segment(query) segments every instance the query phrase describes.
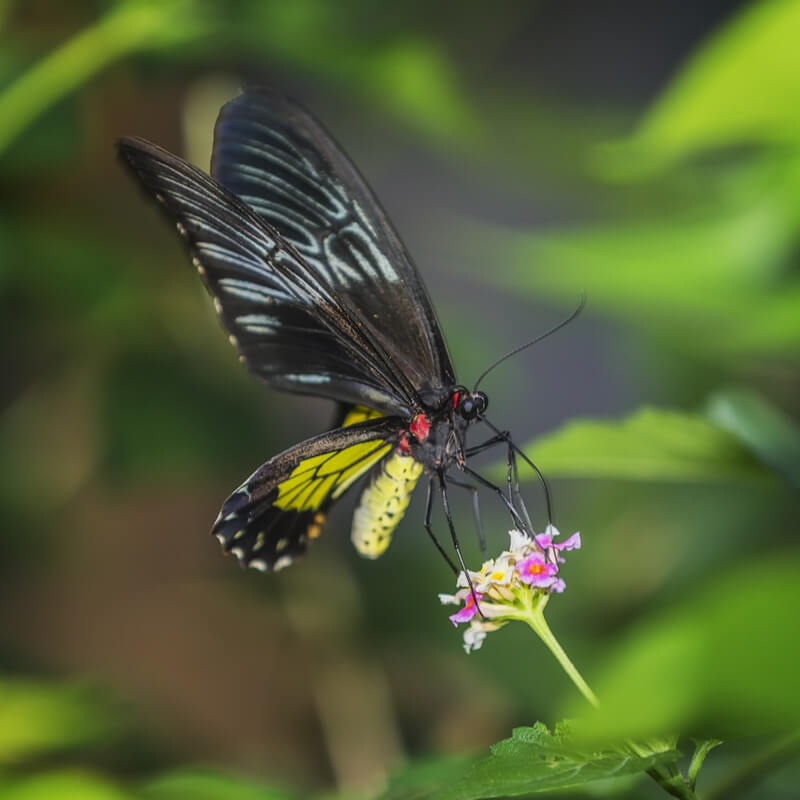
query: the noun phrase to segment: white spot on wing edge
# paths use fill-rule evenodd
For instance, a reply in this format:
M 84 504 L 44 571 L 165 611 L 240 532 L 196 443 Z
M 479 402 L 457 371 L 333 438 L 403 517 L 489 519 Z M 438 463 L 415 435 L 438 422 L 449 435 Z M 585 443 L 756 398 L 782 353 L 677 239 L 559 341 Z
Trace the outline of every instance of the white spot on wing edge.
M 249 562 L 248 566 L 262 572 L 268 572 L 268 565 L 266 561 L 262 559 L 254 559 Z
M 290 556 L 285 555 L 278 558 L 275 562 L 273 566 L 273 570 L 277 572 L 291 565 L 293 560 Z

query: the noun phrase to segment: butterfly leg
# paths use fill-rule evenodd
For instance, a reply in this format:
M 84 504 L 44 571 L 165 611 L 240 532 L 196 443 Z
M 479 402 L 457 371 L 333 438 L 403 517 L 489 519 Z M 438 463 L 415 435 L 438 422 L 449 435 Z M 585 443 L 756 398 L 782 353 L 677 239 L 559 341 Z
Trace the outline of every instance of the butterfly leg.
M 488 551 L 480 513 L 478 489 L 470 484 L 461 481 L 450 476 L 449 483 L 469 491 L 472 497 L 473 509 L 473 513 L 477 530 L 480 549 L 484 560 L 488 560 Z
M 508 446 L 507 461 L 507 476 L 508 498 L 513 502 L 515 494 L 519 495 L 518 478 L 517 480 L 516 493 L 512 481 L 512 467 L 515 469 L 513 449 L 509 445 L 510 435 L 510 431 L 500 431 L 489 439 L 480 444 L 467 449 L 464 454 L 468 457 L 481 453 L 499 444 L 504 444 Z
M 513 522 L 517 527 L 521 531 L 531 532 L 513 504 L 506 496 L 500 487 L 492 483 L 475 471 L 465 465 L 462 468 L 464 472 L 471 476 L 475 480 L 495 492 L 505 505 L 510 513 Z
M 510 435 L 508 431 L 502 431 L 494 436 L 482 443 L 466 450 L 464 454 L 468 457 L 478 454 L 499 444 L 504 444 L 508 445 L 508 441 Z M 507 483 L 508 499 L 513 503 L 515 499 L 515 493 L 512 481 L 512 452 L 510 448 L 507 457 Z
M 430 538 L 439 552 L 451 568 L 456 575 L 458 576 L 459 570 L 445 551 L 433 532 L 431 525 L 432 511 L 433 487 L 433 478 L 430 478 L 428 484 L 424 522 L 424 527 Z
M 519 503 L 525 519 L 532 531 L 533 529 L 530 519 L 519 489 L 519 482 L 513 450 L 509 447 L 507 454 L 507 481 L 508 491 L 507 498 L 512 504 Z M 499 444 L 508 445 L 509 431 L 501 431 L 482 443 L 466 450 L 464 454 L 468 457 L 481 453 Z M 512 474 L 516 480 L 515 486 L 512 480 Z
M 484 417 L 480 418 L 496 435 L 495 440 L 498 439 L 505 441 L 510 449 L 515 455 L 519 455 L 534 471 L 538 477 L 544 491 L 548 523 L 552 523 L 552 502 L 551 495 L 548 484 L 542 472 L 521 449 L 513 442 L 508 431 L 501 431 Z
M 506 438 L 502 435 L 503 431 L 499 434 L 494 436 L 478 445 L 475 445 L 465 450 L 465 456 L 468 457 L 481 453 L 500 443 L 506 442 Z
M 508 468 L 509 470 L 508 475 L 509 487 L 512 493 L 513 501 L 516 507 L 520 509 L 525 520 L 528 525 L 531 532 L 535 530 L 526 505 L 521 493 L 518 466 L 515 452 L 509 443 L 507 452 Z M 512 478 L 513 471 L 513 489 L 511 484 Z
M 442 502 L 445 514 L 450 532 L 453 545 L 463 572 L 466 578 L 476 608 L 481 617 L 484 618 L 483 614 L 480 609 L 479 600 L 463 558 L 459 541 L 456 532 L 450 509 L 446 486 L 446 482 L 443 472 L 439 472 L 438 476 Z
M 498 429 L 484 418 L 481 419 L 494 431 L 495 435 L 483 442 L 466 450 L 464 454 L 468 457 L 478 454 L 499 444 L 505 444 L 507 448 L 507 471 L 508 499 L 515 508 L 520 510 L 529 530 L 532 534 L 534 530 L 532 521 L 521 493 L 517 457 L 517 453 L 527 462 L 536 473 L 540 480 L 545 494 L 548 522 L 552 522 L 552 505 L 549 487 L 541 471 L 513 442 L 508 431 Z M 499 492 L 499 488 L 484 481 L 484 485 L 489 485 L 494 491 Z M 512 518 L 518 524 L 519 516 L 512 513 Z

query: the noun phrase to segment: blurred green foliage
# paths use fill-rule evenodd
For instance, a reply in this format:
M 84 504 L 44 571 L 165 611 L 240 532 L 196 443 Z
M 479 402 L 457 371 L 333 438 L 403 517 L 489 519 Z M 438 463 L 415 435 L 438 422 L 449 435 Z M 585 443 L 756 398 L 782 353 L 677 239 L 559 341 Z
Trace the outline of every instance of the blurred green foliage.
M 167 774 L 145 784 L 136 795 L 146 800 L 216 800 L 291 800 L 295 795 L 287 791 L 273 788 L 229 774 L 195 770 Z
M 557 433 L 536 439 L 527 450 L 536 463 L 548 463 L 548 474 L 554 476 L 610 477 L 649 481 L 728 481 L 769 479 L 769 474 L 735 436 L 722 430 L 700 414 L 687 414 L 644 407 L 623 422 L 572 421 Z M 793 454 L 796 458 L 800 451 L 794 450 Z
M 674 607 L 649 619 L 618 646 L 594 684 L 605 702 L 600 714 L 584 720 L 579 730 L 587 734 L 644 737 L 679 728 L 694 736 L 736 737 L 743 734 L 756 735 L 793 728 L 800 712 L 797 693 L 792 688 L 796 679 L 795 606 L 798 581 L 798 562 L 775 557 L 732 567 L 706 585 L 691 590 Z M 753 569 L 768 577 L 768 587 L 753 578 Z M 584 711 L 575 704 L 570 704 L 573 714 Z
M 0 686 L 0 758 L 4 766 L 35 758 L 38 754 L 67 749 L 75 749 L 108 736 L 115 729 L 111 713 L 87 687 L 71 685 L 53 687 L 28 680 L 4 679 Z
M 530 441 L 528 452 L 554 482 L 561 527 L 584 531 L 584 551 L 570 562 L 569 593 L 549 607 L 550 621 L 603 700 L 602 713 L 580 724 L 601 742 L 638 735 L 720 736 L 734 740 L 711 755 L 720 776 L 753 754 L 753 768 L 734 776 L 743 792 L 764 764 L 787 763 L 798 747 L 784 732 L 797 726 L 797 492 L 800 475 L 800 271 L 799 5 L 778 0 L 741 5 L 695 46 L 644 112 L 563 97 L 503 64 L 548 4 L 506 3 L 500 8 L 276 0 L 123 0 L 119 2 L 0 3 L 0 174 L 0 285 L 4 380 L 0 386 L 0 539 L 5 546 L 0 599 L 0 798 L 279 798 L 335 789 L 339 797 L 376 795 L 407 757 L 457 754 L 413 764 L 388 783 L 387 797 L 426 797 L 446 785 L 454 798 L 548 792 L 559 781 L 535 785 L 542 762 L 550 776 L 577 765 L 565 750 L 548 762 L 545 730 L 534 743 L 524 731 L 482 754 L 513 727 L 578 713 L 565 680 L 524 633 L 505 628 L 467 660 L 435 597 L 450 585 L 417 528 L 415 509 L 385 561 L 355 566 L 346 546 L 347 514 L 343 512 L 299 574 L 265 578 L 237 573 L 202 539 L 221 499 L 248 471 L 280 448 L 329 424 L 330 409 L 262 391 L 239 370 L 174 242 L 119 174 L 111 155 L 115 137 L 143 133 L 177 149 L 184 93 L 207 75 L 256 74 L 316 97 L 357 134 L 372 164 L 392 164 L 392 148 L 405 136 L 489 205 L 506 195 L 520 205 L 553 204 L 559 224 L 503 223 L 503 214 L 440 209 L 415 182 L 418 240 L 441 239 L 450 264 L 435 295 L 459 366 L 476 375 L 488 354 L 518 343 L 510 322 L 476 325 L 473 306 L 521 304 L 526 319 L 568 310 L 586 290 L 589 310 L 566 334 L 578 344 L 558 369 L 581 363 L 580 417 Z M 612 330 L 610 359 L 635 389 L 612 410 L 595 405 L 595 364 L 581 352 L 592 333 Z M 534 418 L 528 404 L 568 395 L 558 376 L 537 377 L 539 392 L 530 400 L 520 359 L 492 395 L 493 407 Z M 645 783 L 602 779 L 643 765 L 588 758 L 578 764 L 598 794 L 642 797 Z M 792 765 L 771 776 L 761 797 L 792 797 L 800 774 Z M 88 691 L 89 680 L 136 707 L 137 719 Z M 504 532 L 508 522 L 493 508 L 485 508 L 487 530 Z M 217 109 L 206 101 L 209 130 Z
M 639 155 L 642 160 L 633 165 L 663 169 L 704 152 L 740 146 L 797 146 L 800 116 L 793 100 L 800 88 L 800 80 L 796 68 L 796 35 L 800 22 L 800 8 L 792 2 L 751 3 L 690 57 L 657 101 L 642 118 L 626 146 L 635 152 L 621 151 L 620 157 Z

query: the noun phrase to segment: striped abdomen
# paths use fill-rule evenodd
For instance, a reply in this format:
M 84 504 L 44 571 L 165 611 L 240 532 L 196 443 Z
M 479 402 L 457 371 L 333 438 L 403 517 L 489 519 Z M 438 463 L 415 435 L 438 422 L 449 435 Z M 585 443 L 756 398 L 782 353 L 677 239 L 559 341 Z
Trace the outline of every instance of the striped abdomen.
M 354 514 L 351 538 L 359 553 L 368 558 L 376 558 L 384 552 L 390 543 L 393 532 L 402 518 L 408 505 L 411 494 L 423 470 L 422 464 L 410 456 L 395 452 L 384 460 L 361 497 L 359 505 Z

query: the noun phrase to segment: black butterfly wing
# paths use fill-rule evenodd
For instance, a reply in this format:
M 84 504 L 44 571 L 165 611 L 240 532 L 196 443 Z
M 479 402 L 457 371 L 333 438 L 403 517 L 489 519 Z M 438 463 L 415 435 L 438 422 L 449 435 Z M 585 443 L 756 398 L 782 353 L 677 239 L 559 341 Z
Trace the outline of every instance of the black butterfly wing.
M 410 381 L 363 326 L 361 316 L 338 297 L 335 288 L 325 284 L 290 243 L 240 199 L 190 163 L 143 139 L 129 138 L 119 142 L 120 156 L 145 189 L 156 198 L 188 242 L 193 260 L 215 302 L 215 306 L 247 366 L 278 388 L 323 396 L 351 404 L 359 404 L 408 417 L 420 401 Z
M 396 417 L 379 417 L 368 409 L 360 408 L 350 413 L 343 427 L 302 442 L 269 460 L 248 478 L 225 502 L 212 531 L 227 552 L 235 554 L 242 564 L 266 571 L 277 571 L 291 564 L 321 532 L 327 508 L 355 481 L 391 452 L 398 442 L 403 420 Z M 365 420 L 353 423 L 356 418 Z
M 438 405 L 455 381 L 451 361 L 427 291 L 409 255 L 365 180 L 319 122 L 300 106 L 274 90 L 250 89 L 224 106 L 216 124 L 211 174 L 291 243 L 320 282 L 336 297 L 379 350 L 427 404 Z

